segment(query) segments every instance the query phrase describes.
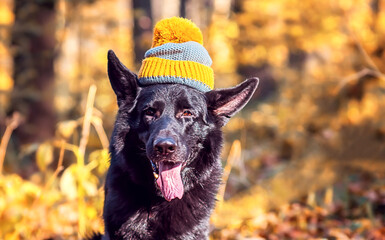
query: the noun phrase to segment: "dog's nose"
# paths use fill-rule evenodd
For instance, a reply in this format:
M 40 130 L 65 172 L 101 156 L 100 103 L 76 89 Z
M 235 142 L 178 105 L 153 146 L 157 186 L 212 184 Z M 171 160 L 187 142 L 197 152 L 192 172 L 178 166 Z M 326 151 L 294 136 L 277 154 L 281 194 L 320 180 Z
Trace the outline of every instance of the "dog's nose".
M 169 138 L 160 138 L 162 139 L 157 139 L 154 143 L 154 149 L 157 153 L 164 154 L 170 154 L 176 151 L 177 145 L 173 139 Z

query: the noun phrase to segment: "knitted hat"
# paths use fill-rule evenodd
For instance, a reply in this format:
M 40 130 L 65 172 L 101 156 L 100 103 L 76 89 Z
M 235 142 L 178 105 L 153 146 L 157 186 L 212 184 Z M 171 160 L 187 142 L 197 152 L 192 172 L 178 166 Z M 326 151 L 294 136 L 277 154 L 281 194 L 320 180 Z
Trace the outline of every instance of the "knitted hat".
M 140 85 L 146 85 L 160 83 L 177 83 L 186 85 L 197 89 L 204 92 L 212 90 L 214 86 L 214 75 L 211 67 L 212 61 L 207 51 L 203 46 L 203 39 L 201 31 L 194 23 L 187 19 L 175 17 L 164 19 L 155 24 L 152 48 L 147 51 L 138 75 Z

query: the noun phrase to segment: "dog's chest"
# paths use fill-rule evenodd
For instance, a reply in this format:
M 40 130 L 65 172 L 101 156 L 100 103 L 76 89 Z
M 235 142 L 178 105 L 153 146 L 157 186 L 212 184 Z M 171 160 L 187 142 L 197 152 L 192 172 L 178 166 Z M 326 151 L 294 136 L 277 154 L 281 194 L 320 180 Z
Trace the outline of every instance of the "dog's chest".
M 118 231 L 119 236 L 124 239 L 168 239 L 173 240 L 186 239 L 184 240 L 193 239 L 205 239 L 208 234 L 209 215 L 203 216 L 202 214 L 196 215 L 197 212 L 204 213 L 203 209 L 199 210 L 197 205 L 194 211 L 191 209 L 195 207 L 188 203 L 180 201 L 176 204 L 165 202 L 162 204 L 157 205 L 151 208 L 151 210 L 139 210 L 134 214 L 122 225 Z

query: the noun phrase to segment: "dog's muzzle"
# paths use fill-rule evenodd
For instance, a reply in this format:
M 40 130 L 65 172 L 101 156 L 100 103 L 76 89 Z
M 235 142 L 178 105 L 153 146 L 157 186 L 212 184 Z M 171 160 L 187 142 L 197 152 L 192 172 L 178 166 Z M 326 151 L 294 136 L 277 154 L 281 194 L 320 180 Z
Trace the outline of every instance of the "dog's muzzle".
M 184 192 L 184 188 L 181 176 L 182 161 L 175 159 L 175 154 L 178 147 L 176 142 L 173 138 L 169 137 L 159 137 L 154 140 L 153 145 L 153 152 L 152 156 L 155 156 L 151 159 L 150 159 L 153 170 L 154 175 L 156 182 L 164 197 L 167 201 L 171 201 L 172 199 L 177 198 L 181 199 Z

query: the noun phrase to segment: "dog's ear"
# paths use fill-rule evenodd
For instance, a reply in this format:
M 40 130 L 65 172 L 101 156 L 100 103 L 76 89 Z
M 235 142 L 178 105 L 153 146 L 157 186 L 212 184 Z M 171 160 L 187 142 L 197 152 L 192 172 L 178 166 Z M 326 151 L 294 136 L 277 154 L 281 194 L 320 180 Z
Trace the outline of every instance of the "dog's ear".
M 126 68 L 120 61 L 113 51 L 109 49 L 108 54 L 108 74 L 110 81 L 112 87 L 117 97 L 118 102 L 119 106 L 123 101 L 133 101 L 135 98 L 138 92 L 137 75 Z
M 212 90 L 206 93 L 206 97 L 208 105 L 208 110 L 215 116 L 219 117 L 221 126 L 224 126 L 230 118 L 243 108 L 248 102 L 257 88 L 259 82 L 259 78 L 251 78 L 234 87 L 225 89 Z

